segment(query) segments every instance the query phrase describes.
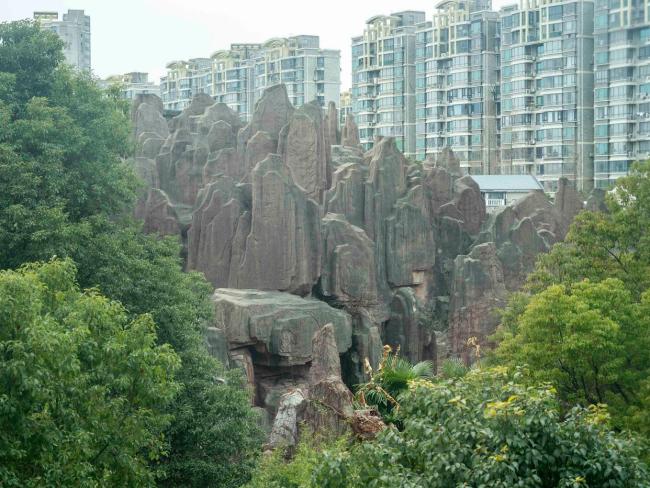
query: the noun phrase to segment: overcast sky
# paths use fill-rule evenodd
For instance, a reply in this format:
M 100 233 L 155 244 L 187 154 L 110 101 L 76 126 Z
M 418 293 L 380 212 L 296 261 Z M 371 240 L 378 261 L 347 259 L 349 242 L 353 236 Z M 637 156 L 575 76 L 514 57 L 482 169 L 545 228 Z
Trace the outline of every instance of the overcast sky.
M 0 0 L 0 21 L 31 18 L 34 11 L 45 10 L 64 12 L 70 9 L 84 9 L 91 18 L 92 67 L 96 75 L 102 78 L 131 71 L 145 71 L 150 73 L 150 79 L 158 81 L 169 61 L 197 57 L 208 57 L 216 50 L 227 49 L 232 42 L 262 42 L 272 37 L 284 37 L 301 34 L 320 35 L 321 47 L 342 50 L 342 88 L 350 87 L 350 38 L 362 34 L 366 19 L 374 15 L 403 10 L 424 10 L 429 20 L 436 2 L 429 0 L 141 0 Z M 496 9 L 514 0 L 493 0 Z

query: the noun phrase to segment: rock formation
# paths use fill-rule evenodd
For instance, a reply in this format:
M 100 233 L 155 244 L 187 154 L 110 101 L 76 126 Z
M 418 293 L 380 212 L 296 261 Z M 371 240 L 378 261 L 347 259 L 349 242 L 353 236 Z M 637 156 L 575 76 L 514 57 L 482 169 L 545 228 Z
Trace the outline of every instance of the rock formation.
M 553 202 L 537 191 L 488 216 L 480 189 L 471 177 L 462 175 L 458 160 L 450 149 L 422 163 L 409 162 L 398 150 L 393 138 L 383 137 L 364 155 L 352 115 L 339 130 L 335 106 L 329 105 L 325 114 L 315 101 L 294 109 L 283 85 L 268 88 L 256 106 L 249 123 L 244 125 L 234 111 L 202 94 L 184 112 L 168 121 L 162 117 L 162 103 L 151 95 L 137 98 L 132 109 L 138 146 L 134 166 L 149 188 L 140 198 L 136 214 L 143 219 L 145 232 L 179 236 L 184 244 L 187 270 L 201 271 L 214 286 L 215 323 L 208 328 L 207 341 L 211 354 L 244 371 L 255 393 L 254 404 L 267 412 L 271 445 L 295 444 L 300 422 L 336 430 L 345 429 L 343 417 L 354 424 L 349 387 L 365 380 L 364 361 L 377 366 L 384 343 L 397 347 L 410 361 L 440 360 L 451 355 L 474 361 L 478 346 L 485 347 L 498 322 L 493 310 L 504 303 L 508 293 L 519 288 L 538 255 L 563 239 L 574 216 L 583 208 L 583 198 L 563 179 Z M 365 416 L 374 433 L 382 425 Z M 602 199 L 594 197 L 589 204 L 595 208 Z

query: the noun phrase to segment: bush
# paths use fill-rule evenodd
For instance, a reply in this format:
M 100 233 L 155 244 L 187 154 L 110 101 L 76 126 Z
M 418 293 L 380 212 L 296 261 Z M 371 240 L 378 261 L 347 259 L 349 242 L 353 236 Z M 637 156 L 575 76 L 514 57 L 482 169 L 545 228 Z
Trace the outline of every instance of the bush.
M 314 483 L 320 487 L 387 487 L 391 486 L 445 488 L 454 486 L 525 487 L 615 487 L 636 488 L 647 487 L 650 482 L 647 467 L 639 459 L 639 448 L 632 440 L 614 433 L 607 427 L 608 416 L 605 407 L 593 406 L 589 409 L 575 408 L 566 416 L 562 416 L 554 389 L 547 385 L 532 387 L 523 385 L 520 371 L 512 376 L 504 369 L 470 371 L 464 378 L 434 382 L 423 380 L 411 382 L 410 389 L 400 397 L 403 432 L 391 427 L 379 435 L 376 441 L 362 444 L 350 451 L 331 452 L 324 456 L 314 475 Z

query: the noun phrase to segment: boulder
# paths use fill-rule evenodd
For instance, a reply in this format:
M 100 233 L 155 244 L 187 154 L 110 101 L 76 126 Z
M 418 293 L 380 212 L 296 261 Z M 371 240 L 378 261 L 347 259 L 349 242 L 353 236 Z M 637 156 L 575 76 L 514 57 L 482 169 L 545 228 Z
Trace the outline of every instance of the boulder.
M 310 363 L 313 359 L 312 339 L 315 332 L 327 324 L 332 324 L 338 353 L 343 354 L 351 347 L 352 335 L 352 328 L 350 316 L 342 310 L 337 310 L 318 300 L 301 298 L 291 294 L 272 291 L 229 289 L 221 289 L 215 291 L 213 298 L 215 310 L 215 327 L 224 330 L 231 349 L 239 349 L 243 347 L 252 347 L 255 351 L 254 364 L 277 367 L 303 365 Z
M 322 267 L 320 282 L 320 291 L 323 296 L 337 301 L 345 307 L 371 309 L 378 306 L 379 296 L 375 272 L 376 266 L 375 260 L 374 245 L 362 229 L 350 224 L 342 214 L 327 214 L 322 221 L 322 240 L 323 244 Z

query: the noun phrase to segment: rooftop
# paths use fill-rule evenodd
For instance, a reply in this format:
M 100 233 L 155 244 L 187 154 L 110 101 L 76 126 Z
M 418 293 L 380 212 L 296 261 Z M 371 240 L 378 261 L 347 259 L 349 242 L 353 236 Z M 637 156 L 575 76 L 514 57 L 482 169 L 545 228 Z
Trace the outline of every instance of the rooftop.
M 531 175 L 471 175 L 478 185 L 481 191 L 519 191 L 526 192 L 536 190 L 543 190 L 543 187 L 535 177 Z

